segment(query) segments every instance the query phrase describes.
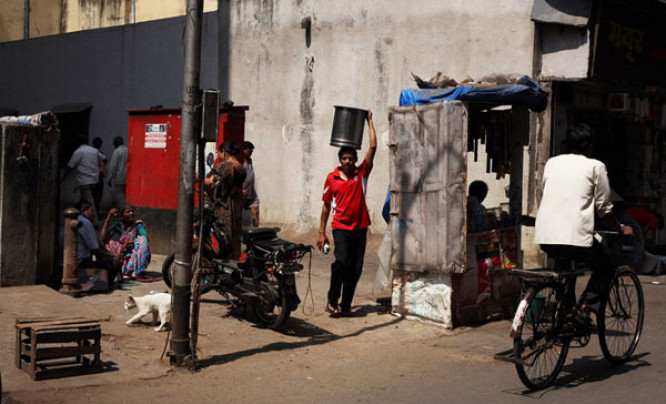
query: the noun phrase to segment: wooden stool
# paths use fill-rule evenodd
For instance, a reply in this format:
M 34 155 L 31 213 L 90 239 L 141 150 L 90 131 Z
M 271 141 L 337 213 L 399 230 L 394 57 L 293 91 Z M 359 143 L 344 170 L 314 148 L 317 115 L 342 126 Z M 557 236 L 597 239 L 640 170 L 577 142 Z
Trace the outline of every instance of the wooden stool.
M 64 376 L 84 373 L 89 369 L 100 365 L 101 341 L 101 327 L 98 320 L 87 318 L 71 318 L 67 319 L 41 319 L 37 320 L 17 319 L 15 326 L 16 332 L 16 366 L 25 371 L 35 380 L 56 376 Z

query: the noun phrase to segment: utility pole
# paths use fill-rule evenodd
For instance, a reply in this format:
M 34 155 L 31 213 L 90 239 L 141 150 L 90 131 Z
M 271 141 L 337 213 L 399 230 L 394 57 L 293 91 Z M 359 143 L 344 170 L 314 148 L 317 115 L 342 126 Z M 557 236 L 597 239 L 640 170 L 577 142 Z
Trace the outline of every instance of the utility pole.
M 183 37 L 184 55 L 184 68 L 182 98 L 179 187 L 176 223 L 176 233 L 177 253 L 174 262 L 174 271 L 172 293 L 173 321 L 170 360 L 173 365 L 184 366 L 185 359 L 190 355 L 190 332 L 189 328 L 190 310 L 192 252 L 191 247 L 193 233 L 194 189 L 195 166 L 197 141 L 200 132 L 201 116 L 201 101 L 200 78 L 203 0 L 187 0 L 185 32 Z

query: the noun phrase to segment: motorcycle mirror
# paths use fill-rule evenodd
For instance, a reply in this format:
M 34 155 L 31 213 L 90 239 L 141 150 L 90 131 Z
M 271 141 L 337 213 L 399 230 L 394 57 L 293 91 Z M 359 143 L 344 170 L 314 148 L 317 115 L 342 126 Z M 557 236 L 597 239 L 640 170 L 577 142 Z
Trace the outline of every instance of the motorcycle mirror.
M 213 153 L 209 153 L 206 158 L 206 162 L 209 167 L 212 167 L 214 161 L 214 157 Z

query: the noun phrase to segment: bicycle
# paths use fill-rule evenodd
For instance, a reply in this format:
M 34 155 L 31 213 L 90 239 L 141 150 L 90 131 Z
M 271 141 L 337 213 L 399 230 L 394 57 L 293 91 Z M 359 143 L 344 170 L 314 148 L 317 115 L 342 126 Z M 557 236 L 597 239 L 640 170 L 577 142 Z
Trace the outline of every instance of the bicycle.
M 590 340 L 592 332 L 588 327 L 577 324 L 572 313 L 576 303 L 575 285 L 578 277 L 591 272 L 587 268 L 577 269 L 574 262 L 567 260 L 557 260 L 554 269 L 512 270 L 512 274 L 519 276 L 524 293 L 513 320 L 511 334 L 514 339 L 514 349 L 495 355 L 495 358 L 514 363 L 521 382 L 531 390 L 540 390 L 552 386 L 562 368 L 571 345 L 586 346 Z M 628 361 L 638 345 L 643 327 L 645 305 L 642 287 L 638 278 L 628 266 L 617 266 L 609 288 L 604 295 L 597 316 L 597 332 L 602 353 L 607 360 L 614 364 L 620 364 Z

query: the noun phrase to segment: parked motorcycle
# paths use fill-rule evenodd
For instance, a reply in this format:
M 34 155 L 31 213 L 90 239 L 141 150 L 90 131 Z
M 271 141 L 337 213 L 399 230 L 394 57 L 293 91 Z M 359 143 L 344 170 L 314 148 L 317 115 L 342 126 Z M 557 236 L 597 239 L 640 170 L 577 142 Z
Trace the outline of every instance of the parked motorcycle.
M 212 193 L 213 199 L 203 203 L 203 217 L 200 234 L 202 259 L 197 252 L 193 254 L 193 269 L 200 268 L 200 290 L 202 294 L 215 290 L 224 296 L 231 302 L 230 295 L 251 308 L 261 323 L 268 328 L 276 329 L 283 325 L 300 303 L 296 289 L 295 274 L 303 269 L 302 258 L 313 250 L 311 245 L 289 242 L 278 237 L 279 228 L 250 228 L 241 236 L 246 248 L 238 261 L 230 259 L 231 249 L 230 233 L 226 226 L 215 214 L 216 207 L 229 208 L 218 197 L 219 193 L 215 188 Z M 171 288 L 172 266 L 175 255 L 171 254 L 165 261 L 162 268 L 163 280 Z M 218 187 L 221 181 L 217 180 L 214 187 Z M 193 246 L 198 252 L 198 244 Z

